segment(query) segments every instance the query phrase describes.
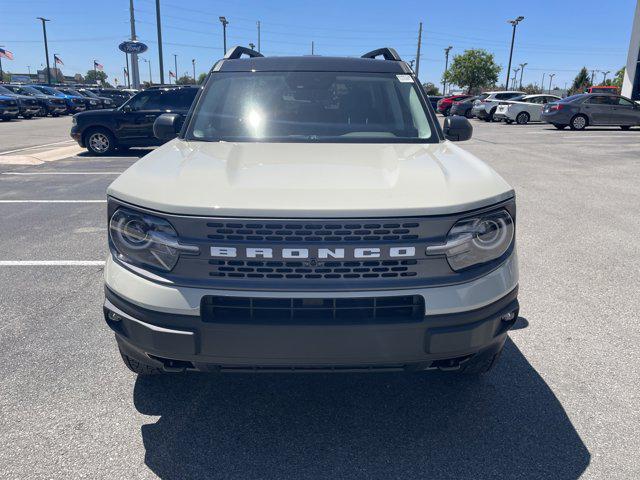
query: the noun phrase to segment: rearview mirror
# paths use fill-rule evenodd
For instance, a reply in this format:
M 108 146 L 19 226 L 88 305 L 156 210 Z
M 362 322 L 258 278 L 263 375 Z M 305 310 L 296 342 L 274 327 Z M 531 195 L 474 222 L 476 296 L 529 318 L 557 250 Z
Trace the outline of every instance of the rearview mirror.
M 452 141 L 464 141 L 472 138 L 473 128 L 467 118 L 455 115 L 446 117 L 444 121 L 443 132 L 446 139 Z
M 167 141 L 176 137 L 182 127 L 183 119 L 182 115 L 173 113 L 166 113 L 159 116 L 154 122 L 153 129 L 154 136 L 160 140 Z

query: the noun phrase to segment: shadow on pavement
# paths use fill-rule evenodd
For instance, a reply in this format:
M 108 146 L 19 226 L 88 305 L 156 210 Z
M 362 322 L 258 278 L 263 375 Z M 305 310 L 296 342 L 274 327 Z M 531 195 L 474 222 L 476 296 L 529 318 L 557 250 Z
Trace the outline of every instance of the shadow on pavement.
M 158 421 L 141 427 L 147 466 L 162 479 L 230 478 L 247 479 L 329 478 L 400 479 L 426 478 L 479 479 L 489 478 L 576 479 L 583 473 L 590 461 L 590 455 L 554 394 L 511 341 L 507 340 L 500 363 L 492 373 L 479 379 L 439 374 L 329 374 L 187 375 L 138 378 L 134 391 L 135 407 L 143 414 L 160 416 Z
M 121 158 L 134 157 L 141 158 L 155 149 L 153 148 L 130 148 L 132 149 L 116 150 L 103 157 L 99 156 L 93 154 L 88 151 L 84 151 L 76 155 L 76 157 L 83 158 L 91 158 L 95 159 L 106 158 L 114 158 L 123 157 Z

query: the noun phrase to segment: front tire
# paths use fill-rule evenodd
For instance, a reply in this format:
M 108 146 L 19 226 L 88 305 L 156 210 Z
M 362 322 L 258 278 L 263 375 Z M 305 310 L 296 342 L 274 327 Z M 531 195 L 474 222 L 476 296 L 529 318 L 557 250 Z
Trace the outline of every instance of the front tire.
M 468 119 L 472 119 L 474 116 L 471 110 L 472 109 L 470 109 L 465 112 L 465 117 Z
M 511 125 L 513 122 L 513 120 L 509 119 L 505 119 L 505 123 Z
M 581 114 L 579 114 L 572 117 L 572 118 L 569 125 L 572 131 L 573 130 L 584 130 L 584 128 L 588 125 L 588 121 L 587 117 Z
M 553 125 L 556 129 L 561 130 L 565 129 L 568 126 L 563 124 L 558 124 L 554 123 Z
M 84 143 L 86 147 L 93 155 L 104 156 L 113 152 L 117 147 L 115 138 L 112 133 L 104 129 L 90 129 L 85 135 L 85 139 Z
M 516 119 L 516 123 L 519 125 L 525 125 L 529 122 L 530 118 L 530 115 L 526 112 L 521 112 L 517 115 Z

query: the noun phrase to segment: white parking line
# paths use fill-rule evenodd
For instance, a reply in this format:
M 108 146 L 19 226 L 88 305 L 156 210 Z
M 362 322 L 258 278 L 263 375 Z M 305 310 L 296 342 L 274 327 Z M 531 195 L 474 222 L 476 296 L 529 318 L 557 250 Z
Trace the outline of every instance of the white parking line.
M 4 151 L 0 152 L 0 155 L 7 155 L 13 153 L 27 151 L 50 146 L 65 144 L 74 143 L 74 140 L 64 140 L 66 141 L 62 141 L 45 144 L 27 147 L 22 148 L 8 151 Z
M 45 261 L 40 261 L 29 260 L 25 261 L 0 261 L 0 266 L 105 266 L 105 261 L 95 261 L 91 260 L 87 261 L 65 260 Z
M 2 172 L 0 174 L 5 175 L 23 176 L 36 175 L 119 175 L 124 172 Z
M 0 203 L 105 203 L 108 201 L 106 200 L 0 200 Z

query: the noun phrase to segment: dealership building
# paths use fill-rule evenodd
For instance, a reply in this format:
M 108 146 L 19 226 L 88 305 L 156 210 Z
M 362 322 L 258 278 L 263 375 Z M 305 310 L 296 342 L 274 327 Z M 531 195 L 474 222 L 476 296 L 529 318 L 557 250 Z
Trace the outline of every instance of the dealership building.
M 640 100 L 640 0 L 637 3 L 635 13 L 626 68 L 622 90 L 622 94 L 634 100 Z

